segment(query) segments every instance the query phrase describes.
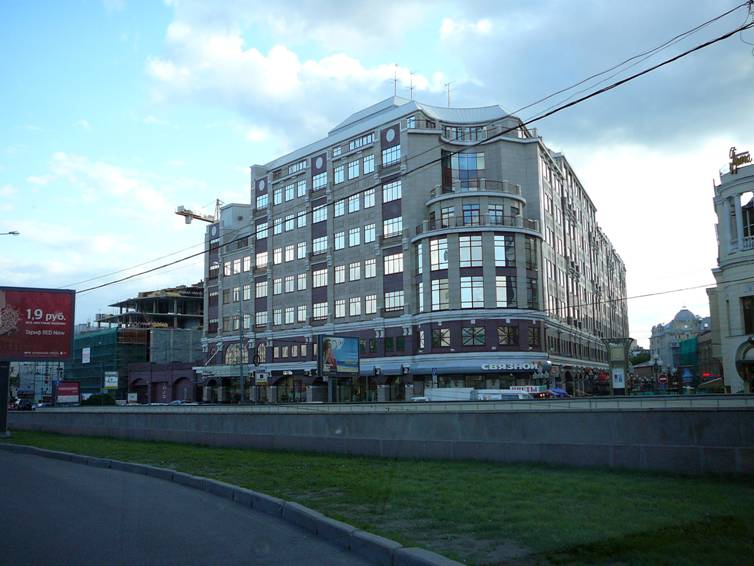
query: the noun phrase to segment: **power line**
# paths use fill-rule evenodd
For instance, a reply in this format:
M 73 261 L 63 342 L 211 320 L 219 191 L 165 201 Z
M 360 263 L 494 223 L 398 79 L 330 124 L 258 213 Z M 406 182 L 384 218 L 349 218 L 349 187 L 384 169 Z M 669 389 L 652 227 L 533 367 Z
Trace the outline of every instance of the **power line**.
M 514 127 L 510 127 L 489 138 L 470 144 L 455 152 L 448 152 L 452 155 L 483 144 L 488 143 L 510 132 L 553 115 L 620 86 L 689 55 L 726 39 L 744 30 L 754 27 L 754 22 L 739 27 L 713 39 L 698 45 L 675 56 L 665 60 L 653 66 L 615 82 L 594 92 L 567 103 L 533 118 L 523 121 Z M 79 294 L 108 286 L 158 270 L 209 252 L 209 250 L 202 251 L 148 270 L 106 283 L 78 291 Z M 447 158 L 447 156 L 442 156 L 417 166 L 403 174 L 403 178 Z M 383 185 L 381 181 L 356 193 L 360 194 L 369 190 L 377 188 Z M 228 245 L 252 235 L 251 233 L 242 237 L 236 238 L 223 245 Z M 256 237 L 262 230 L 257 230 L 252 234 Z M 324 205 L 334 207 L 335 201 Z
M 703 28 L 727 16 L 743 7 L 748 5 L 748 11 L 744 24 L 748 21 L 752 7 L 752 0 L 748 0 L 721 14 L 667 40 L 655 47 L 626 59 L 604 70 L 589 76 L 567 87 L 562 88 L 527 105 L 521 107 L 500 118 L 481 124 L 482 128 L 510 118 L 515 118 L 518 113 L 532 107 L 583 84 L 597 77 L 601 76 L 643 57 L 639 62 L 661 51 L 680 40 L 689 37 Z M 152 263 L 203 244 L 197 244 L 170 253 L 148 261 L 94 277 L 65 285 L 66 288 L 100 279 Z M 441 144 L 437 144 L 423 151 L 406 158 L 407 163 L 441 147 Z M 451 152 L 450 155 L 461 153 L 462 149 L 457 152 Z M 619 72 L 605 79 L 615 77 Z M 380 185 L 376 185 L 363 190 L 374 188 Z M 463 148 L 475 147 L 477 144 Z

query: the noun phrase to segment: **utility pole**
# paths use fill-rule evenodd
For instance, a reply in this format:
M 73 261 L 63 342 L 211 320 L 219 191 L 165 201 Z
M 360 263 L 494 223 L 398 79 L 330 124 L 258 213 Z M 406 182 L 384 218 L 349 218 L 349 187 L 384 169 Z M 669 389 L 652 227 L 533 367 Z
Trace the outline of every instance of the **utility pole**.
M 243 303 L 243 298 L 244 282 L 242 278 L 240 285 L 239 292 L 239 368 L 240 390 L 240 400 L 239 404 L 244 404 L 245 398 L 245 388 L 244 365 L 243 359 L 244 343 L 243 326 L 244 326 Z
M 413 80 L 414 73 L 412 72 L 410 72 L 410 88 L 409 86 L 410 94 L 410 100 L 413 100 L 413 93 L 414 89 Z
M 394 97 L 397 96 L 397 84 L 398 80 L 397 75 L 397 64 L 394 64 L 394 76 L 393 80 L 394 86 Z

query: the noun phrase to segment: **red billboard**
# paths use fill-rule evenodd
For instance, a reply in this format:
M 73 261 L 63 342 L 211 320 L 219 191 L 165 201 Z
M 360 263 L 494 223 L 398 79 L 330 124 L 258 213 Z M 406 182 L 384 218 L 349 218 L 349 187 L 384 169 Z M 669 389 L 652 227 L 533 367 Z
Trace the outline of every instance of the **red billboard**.
M 75 291 L 71 290 L 6 287 L 0 287 L 0 361 L 66 360 L 71 356 L 73 349 L 73 328 L 75 309 Z
M 56 403 L 80 403 L 80 383 L 75 381 L 61 381 L 56 388 Z

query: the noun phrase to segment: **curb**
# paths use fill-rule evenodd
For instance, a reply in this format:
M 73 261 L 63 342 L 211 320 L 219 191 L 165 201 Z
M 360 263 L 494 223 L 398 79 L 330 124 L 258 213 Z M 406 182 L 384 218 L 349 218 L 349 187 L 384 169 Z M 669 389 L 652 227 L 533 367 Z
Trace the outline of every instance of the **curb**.
M 463 566 L 461 563 L 425 549 L 414 547 L 403 547 L 400 543 L 359 529 L 346 523 L 329 518 L 321 513 L 305 506 L 220 481 L 149 465 L 93 457 L 72 453 L 44 449 L 26 445 L 0 442 L 0 449 L 12 452 L 36 455 L 101 468 L 105 468 L 154 477 L 206 492 L 281 519 L 311 533 L 376 564 L 387 566 Z

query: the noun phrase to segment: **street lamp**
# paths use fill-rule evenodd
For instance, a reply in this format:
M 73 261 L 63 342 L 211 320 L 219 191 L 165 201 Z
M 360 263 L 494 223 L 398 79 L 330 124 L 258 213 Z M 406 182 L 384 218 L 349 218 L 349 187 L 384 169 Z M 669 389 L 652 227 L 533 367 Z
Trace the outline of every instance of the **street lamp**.
M 16 236 L 20 235 L 20 232 L 16 231 L 8 231 L 10 232 L 0 233 L 0 235 L 11 235 Z

